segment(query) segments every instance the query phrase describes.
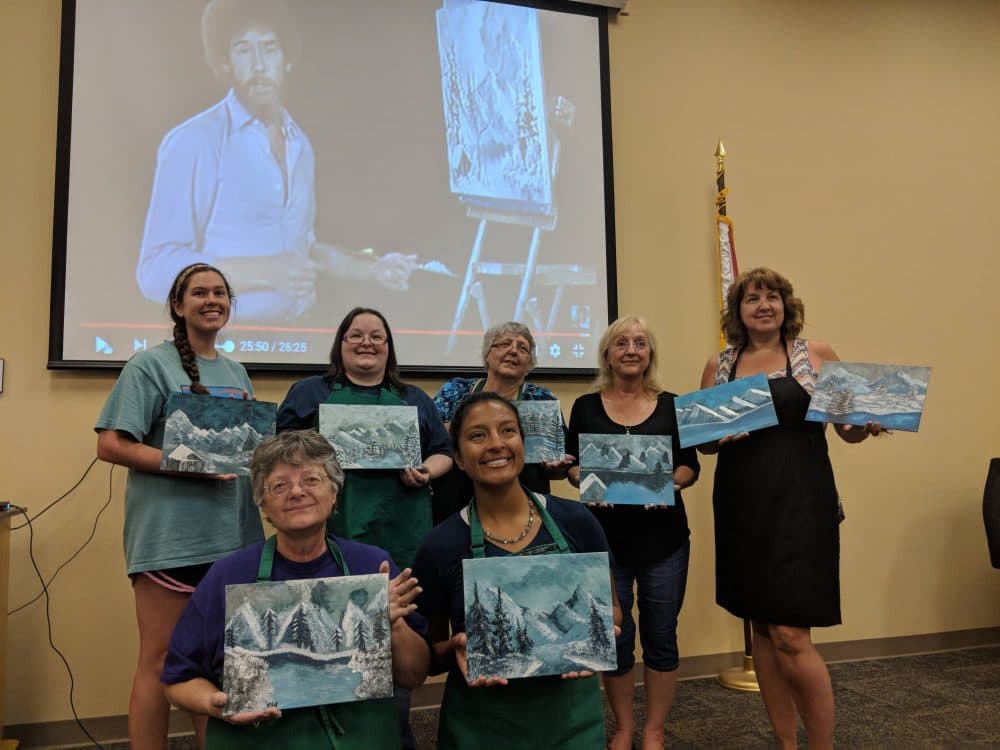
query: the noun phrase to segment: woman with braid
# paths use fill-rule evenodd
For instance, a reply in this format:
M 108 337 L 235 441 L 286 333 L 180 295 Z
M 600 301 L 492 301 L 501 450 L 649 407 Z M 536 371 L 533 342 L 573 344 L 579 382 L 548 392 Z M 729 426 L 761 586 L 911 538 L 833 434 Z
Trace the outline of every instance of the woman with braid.
M 160 471 L 167 398 L 176 391 L 241 398 L 251 396 L 251 385 L 244 366 L 217 353 L 215 339 L 229 317 L 233 296 L 226 278 L 213 266 L 198 263 L 182 269 L 171 286 L 167 303 L 174 324 L 173 338 L 133 357 L 125 366 L 105 404 L 95 428 L 98 434 L 97 457 L 129 468 L 125 497 L 124 540 L 128 574 L 132 582 L 139 633 L 139 656 L 129 705 L 128 722 L 131 747 L 138 750 L 166 748 L 169 706 L 159 679 L 171 634 L 194 589 L 213 561 L 263 538 L 261 519 L 253 502 L 249 479 L 232 475 L 190 474 Z M 204 718 L 194 729 L 203 738 Z

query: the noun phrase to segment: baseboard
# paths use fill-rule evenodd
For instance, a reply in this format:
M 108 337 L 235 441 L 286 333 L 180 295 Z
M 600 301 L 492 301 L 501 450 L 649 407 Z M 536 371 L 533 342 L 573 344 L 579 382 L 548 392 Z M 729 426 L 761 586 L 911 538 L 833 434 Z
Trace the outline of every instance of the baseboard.
M 986 646 L 1000 645 L 1000 627 L 994 627 L 937 633 L 818 644 L 817 648 L 828 662 L 847 661 L 900 656 Z M 6 726 L 4 737 L 20 740 L 20 748 L 73 748 L 91 745 L 74 720 Z M 742 652 L 732 652 L 682 658 L 678 673 L 681 680 L 717 675 L 725 669 L 741 664 Z M 89 717 L 83 720 L 88 730 L 101 744 L 127 740 L 127 724 L 125 715 Z M 426 710 L 440 705 L 444 687 L 444 681 L 432 681 L 413 692 L 412 705 L 413 710 Z M 185 734 L 191 731 L 190 721 L 185 713 L 174 711 L 171 715 L 170 734 Z M 642 664 L 637 662 L 633 671 L 637 684 L 642 682 Z

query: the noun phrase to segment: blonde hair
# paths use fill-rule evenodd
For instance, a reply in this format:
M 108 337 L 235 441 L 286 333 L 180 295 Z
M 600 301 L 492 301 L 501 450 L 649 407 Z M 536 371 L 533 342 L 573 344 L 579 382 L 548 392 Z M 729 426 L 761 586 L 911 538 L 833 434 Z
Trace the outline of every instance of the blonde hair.
M 660 394 L 663 390 L 656 380 L 657 342 L 645 318 L 640 316 L 628 315 L 623 315 L 611 323 L 601 336 L 599 344 L 598 365 L 599 370 L 593 386 L 594 390 L 601 391 L 609 389 L 613 382 L 613 377 L 608 359 L 608 352 L 613 341 L 626 330 L 631 327 L 637 325 L 642 329 L 648 341 L 650 356 L 649 364 L 643 375 L 643 388 L 652 395 Z

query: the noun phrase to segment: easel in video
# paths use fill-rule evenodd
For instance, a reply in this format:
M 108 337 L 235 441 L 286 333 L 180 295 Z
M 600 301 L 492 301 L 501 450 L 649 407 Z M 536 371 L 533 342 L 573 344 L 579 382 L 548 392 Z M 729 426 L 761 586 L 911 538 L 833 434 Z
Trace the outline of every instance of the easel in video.
M 467 217 L 479 220 L 454 314 L 446 351 L 452 352 L 464 316 L 471 300 L 475 299 L 483 329 L 489 328 L 490 322 L 483 283 L 489 276 L 521 276 L 521 281 L 511 320 L 522 322 L 525 311 L 529 314 L 538 339 L 544 340 L 544 334 L 552 331 L 555 325 L 565 286 L 594 285 L 596 278 L 594 270 L 571 264 L 540 266 L 537 261 L 543 231 L 552 231 L 556 228 L 558 212 L 553 202 L 550 213 L 534 214 L 472 206 L 467 209 Z M 531 227 L 532 232 L 525 263 L 483 262 L 481 258 L 487 226 L 490 222 Z M 547 318 L 543 322 L 537 298 L 528 297 L 533 281 L 556 288 Z M 575 110 L 571 101 L 557 96 L 552 120 L 566 127 L 572 126 Z M 552 144 L 550 180 L 554 183 L 560 161 L 560 142 L 557 137 Z

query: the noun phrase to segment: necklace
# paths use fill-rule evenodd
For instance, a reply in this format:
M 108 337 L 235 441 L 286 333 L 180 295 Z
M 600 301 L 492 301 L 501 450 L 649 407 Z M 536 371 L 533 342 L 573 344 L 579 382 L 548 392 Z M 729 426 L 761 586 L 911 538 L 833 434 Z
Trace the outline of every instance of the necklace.
M 525 538 L 533 526 L 534 518 L 534 504 L 528 500 L 529 514 L 526 526 L 516 537 L 509 539 L 500 537 L 495 535 L 483 528 L 483 536 L 499 544 L 506 545 L 513 545 Z

